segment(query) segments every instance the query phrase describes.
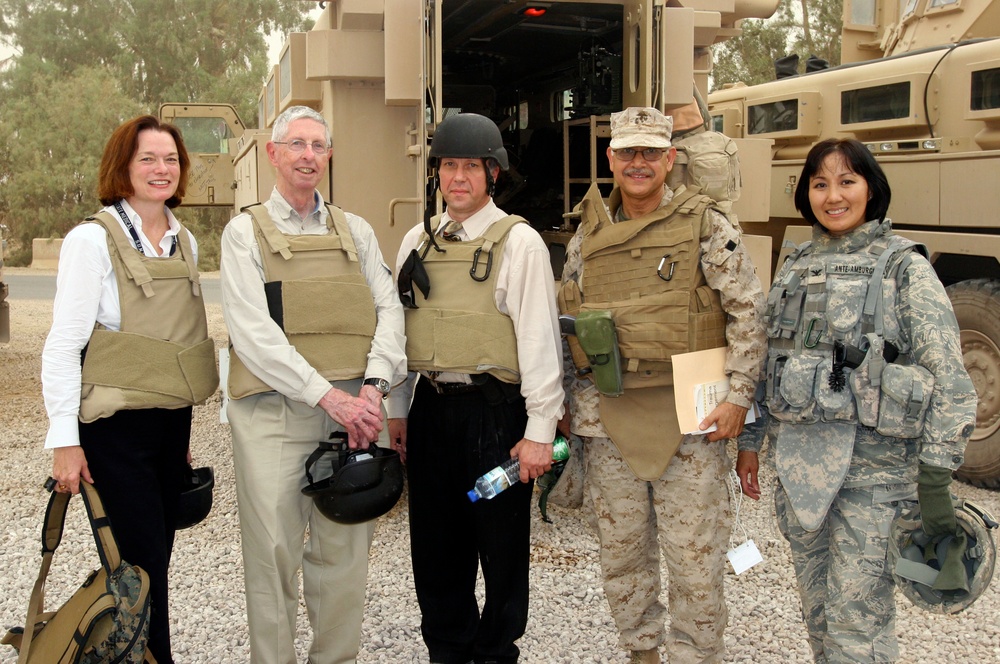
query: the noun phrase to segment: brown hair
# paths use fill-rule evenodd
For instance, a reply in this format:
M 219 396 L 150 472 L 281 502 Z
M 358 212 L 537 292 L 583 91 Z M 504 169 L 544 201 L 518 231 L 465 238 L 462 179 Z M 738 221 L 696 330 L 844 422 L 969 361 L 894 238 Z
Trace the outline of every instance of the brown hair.
M 190 161 L 179 129 L 174 125 L 162 122 L 153 115 L 144 115 L 125 122 L 114 131 L 105 146 L 99 170 L 98 195 L 101 203 L 106 206 L 135 194 L 129 175 L 129 166 L 138 149 L 138 137 L 140 132 L 147 130 L 165 132 L 171 135 L 175 142 L 179 159 L 180 175 L 177 188 L 173 196 L 165 202 L 167 207 L 174 208 L 180 204 L 185 194 Z

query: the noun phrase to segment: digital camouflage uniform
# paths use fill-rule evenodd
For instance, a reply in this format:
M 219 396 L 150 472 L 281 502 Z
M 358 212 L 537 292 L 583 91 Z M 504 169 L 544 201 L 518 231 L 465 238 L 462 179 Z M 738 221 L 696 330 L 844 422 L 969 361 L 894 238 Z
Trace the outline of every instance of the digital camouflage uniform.
M 774 494 L 779 528 L 791 546 L 810 643 L 816 662 L 893 662 L 898 656 L 895 629 L 894 583 L 887 562 L 888 533 L 894 517 L 915 504 L 918 462 L 954 469 L 962 464 L 965 444 L 975 422 L 976 393 L 963 364 L 957 325 L 949 299 L 931 266 L 924 257 L 911 250 L 898 270 L 871 283 L 881 282 L 885 308 L 882 319 L 861 321 L 867 329 L 876 323 L 884 327 L 884 338 L 900 348 L 899 366 L 920 365 L 934 377 L 920 436 L 907 438 L 887 436 L 857 421 L 856 400 L 850 387 L 841 392 L 850 402 L 834 420 L 830 411 L 803 423 L 779 422 L 772 414 L 747 428 L 739 439 L 739 450 L 759 451 L 765 431 L 772 442 L 779 479 Z M 782 267 L 769 294 L 769 305 L 785 287 L 785 275 L 805 261 L 831 301 L 837 297 L 835 288 L 822 285 L 849 257 L 872 251 L 892 236 L 890 222 L 869 221 L 844 237 L 834 238 L 816 223 L 810 250 Z M 864 305 L 868 275 L 856 278 L 855 299 L 828 308 L 840 308 L 841 316 L 858 316 Z M 798 342 L 809 322 L 803 316 L 791 337 L 797 349 L 788 351 L 790 357 L 807 355 Z M 780 306 L 766 313 L 770 337 L 778 336 Z M 826 368 L 833 365 L 831 355 L 819 365 L 816 392 L 822 391 Z M 852 323 L 836 320 L 836 313 L 830 318 L 830 329 L 848 330 Z M 823 348 L 832 338 L 826 329 L 814 348 Z M 844 370 L 849 387 L 864 364 L 856 371 Z M 768 364 L 768 381 L 776 381 L 771 370 L 772 347 Z M 771 394 L 774 386 L 765 382 L 764 393 Z
M 653 481 L 638 479 L 601 423 L 598 389 L 587 379 L 573 379 L 571 387 L 573 433 L 584 437 L 587 488 L 596 511 L 605 591 L 620 634 L 620 648 L 636 651 L 653 650 L 666 641 L 671 663 L 722 661 L 724 649 L 723 633 L 728 617 L 724 600 L 723 581 L 731 515 L 726 477 L 731 467 L 724 441 L 710 442 L 703 436 L 685 436 L 665 472 Z M 729 349 L 726 367 L 732 378 L 728 401 L 744 407 L 751 405 L 765 350 L 765 338 L 761 322 L 762 292 L 748 255 L 740 242 L 740 231 L 715 209 L 707 208 L 701 225 L 699 266 L 711 288 L 719 292 L 723 309 L 729 314 L 726 325 Z M 569 243 L 563 279 L 583 283 L 582 233 L 585 223 Z M 664 635 L 665 608 L 659 600 L 661 586 L 660 553 L 666 561 L 669 578 L 670 634 Z M 655 430 L 648 431 L 649 445 L 667 444 Z M 667 206 L 675 194 L 666 186 L 659 208 Z M 666 401 L 661 408 L 674 410 L 675 404 Z M 619 210 L 608 210 L 613 220 Z

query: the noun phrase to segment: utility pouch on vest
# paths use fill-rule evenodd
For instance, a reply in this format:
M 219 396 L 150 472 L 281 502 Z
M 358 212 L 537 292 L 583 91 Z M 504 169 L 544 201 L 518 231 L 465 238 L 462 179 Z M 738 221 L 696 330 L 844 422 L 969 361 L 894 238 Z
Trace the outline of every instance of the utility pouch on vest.
M 822 361 L 822 357 L 800 355 L 789 357 L 775 357 L 769 358 L 766 370 L 767 390 L 767 406 L 772 416 L 780 422 L 801 423 L 813 423 L 818 421 L 817 403 L 814 394 L 818 366 Z
M 926 369 L 918 365 L 887 364 L 883 370 L 878 419 L 876 430 L 882 435 L 901 438 L 918 438 L 922 432 L 926 413 L 935 382 L 934 376 Z
M 609 311 L 585 311 L 578 314 L 575 325 L 576 335 L 581 347 L 587 356 L 597 388 L 605 396 L 620 396 L 623 392 L 621 357 L 617 339 L 614 321 Z
M 868 348 L 864 359 L 858 367 L 851 372 L 848 382 L 856 403 L 858 418 L 862 425 L 875 428 L 878 424 L 879 406 L 882 376 L 886 363 L 883 356 L 883 346 L 882 339 L 876 334 L 870 333 L 865 336 Z
M 557 292 L 557 301 L 560 313 L 576 317 L 579 313 L 582 302 L 582 295 L 578 284 L 574 281 L 566 281 Z M 572 335 L 565 335 L 567 341 L 578 378 L 590 372 L 589 361 L 574 331 Z

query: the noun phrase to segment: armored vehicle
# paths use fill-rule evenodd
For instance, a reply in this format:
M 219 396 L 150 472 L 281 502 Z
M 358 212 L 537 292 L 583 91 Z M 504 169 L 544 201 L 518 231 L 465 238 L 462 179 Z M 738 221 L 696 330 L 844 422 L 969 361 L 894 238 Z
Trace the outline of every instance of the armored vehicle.
M 289 34 L 258 99 L 258 129 L 247 129 L 230 106 L 163 105 L 160 116 L 181 126 L 195 165 L 184 204 L 243 206 L 268 198 L 275 179 L 264 149 L 274 118 L 290 105 L 306 105 L 321 111 L 333 127 L 331 174 L 323 192 L 337 204 L 366 218 L 374 227 L 387 260 L 392 262 L 403 234 L 440 203 L 426 192 L 431 179 L 426 158 L 430 139 L 442 118 L 461 111 L 485 114 L 499 125 L 512 165 L 495 198 L 507 212 L 522 214 L 541 231 L 572 231 L 572 221 L 564 218 L 595 180 L 610 191 L 612 180 L 606 157 L 610 114 L 632 104 L 668 110 L 690 104 L 695 83 L 705 94 L 711 67 L 711 45 L 739 33 L 734 24 L 745 16 L 769 17 L 779 0 L 685 0 L 668 3 L 664 0 L 573 1 L 483 0 L 342 0 L 327 3 L 311 32 Z M 749 196 L 745 200 L 756 204 L 756 218 L 766 219 L 766 196 Z M 561 271 L 558 232 L 550 235 L 554 266 Z M 767 164 L 769 139 L 747 141 L 761 147 L 761 165 Z M 748 208 L 740 218 L 755 217 Z
M 1000 38 L 1000 1 L 971 0 L 844 0 L 841 66 L 790 76 L 755 86 L 736 85 L 710 94 L 708 100 L 714 128 L 731 136 L 771 138 L 769 221 L 745 224 L 744 231 L 771 235 L 776 251 L 784 237 L 796 243 L 809 239 L 809 232 L 793 205 L 793 192 L 807 152 L 816 142 L 832 137 L 853 137 L 865 143 L 886 171 L 893 193 L 889 216 L 901 234 L 928 245 L 935 270 L 948 288 L 960 326 L 964 359 L 978 391 L 977 425 L 958 476 L 973 483 L 1000 488 L 1000 216 Z

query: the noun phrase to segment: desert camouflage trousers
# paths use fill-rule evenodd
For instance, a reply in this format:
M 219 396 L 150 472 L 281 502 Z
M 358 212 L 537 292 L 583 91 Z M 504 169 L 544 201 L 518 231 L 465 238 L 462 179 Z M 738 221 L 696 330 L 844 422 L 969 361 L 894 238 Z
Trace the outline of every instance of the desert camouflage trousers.
M 898 514 L 912 507 L 916 498 L 916 483 L 840 488 L 821 527 L 813 532 L 804 530 L 797 520 L 780 485 L 775 485 L 775 504 L 779 529 L 790 544 L 797 578 L 803 618 L 808 629 L 810 645 L 817 663 L 839 664 L 847 662 L 884 663 L 895 662 L 898 657 L 898 646 L 895 634 L 895 587 L 887 561 L 888 539 L 891 524 Z
M 649 483 L 635 477 L 612 442 L 606 438 L 585 438 L 587 485 L 595 508 L 605 592 L 620 635 L 619 646 L 626 650 L 651 650 L 665 642 L 671 664 L 723 661 L 724 631 L 728 617 L 724 596 L 725 557 L 731 525 L 730 497 L 726 478 L 731 466 L 723 441 L 711 443 L 702 436 L 685 436 L 672 462 L 660 478 Z M 659 599 L 661 587 L 660 554 L 668 571 L 670 631 L 664 635 L 665 608 Z

